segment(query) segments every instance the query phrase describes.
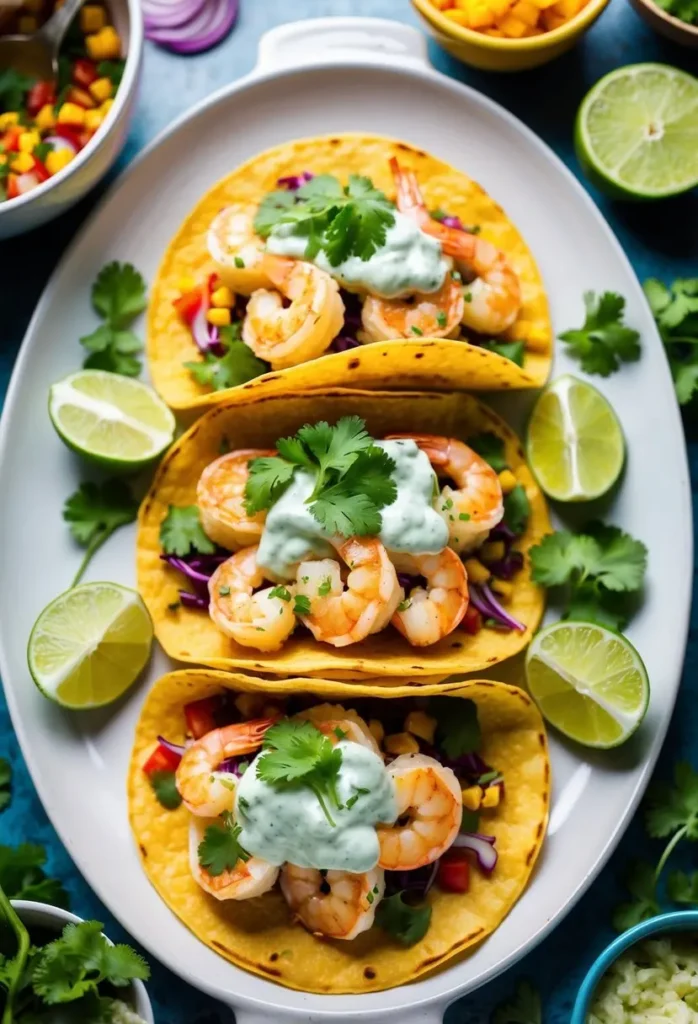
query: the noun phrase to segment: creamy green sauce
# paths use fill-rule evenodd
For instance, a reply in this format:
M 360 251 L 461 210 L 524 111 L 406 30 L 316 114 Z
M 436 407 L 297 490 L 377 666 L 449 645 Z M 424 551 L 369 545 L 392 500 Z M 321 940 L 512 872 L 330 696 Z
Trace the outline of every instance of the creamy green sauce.
M 324 251 L 320 250 L 311 262 L 328 273 L 349 290 L 366 291 L 373 295 L 391 298 L 409 295 L 416 292 L 429 293 L 437 291 L 443 284 L 450 265 L 443 256 L 439 242 L 421 231 L 412 219 L 396 211 L 394 224 L 387 230 L 385 244 L 366 261 L 354 255 L 336 266 L 331 265 Z M 308 237 L 296 233 L 296 224 L 276 224 L 267 240 L 267 250 L 274 254 L 304 260 Z
M 376 441 L 395 461 L 396 467 L 391 475 L 397 486 L 397 497 L 394 503 L 381 510 L 382 526 L 379 537 L 387 550 L 414 554 L 439 553 L 448 544 L 448 526 L 432 505 L 434 493 L 434 474 L 428 458 L 412 440 L 396 441 Z M 334 550 L 328 542 L 330 535 L 312 515 L 305 501 L 313 491 L 314 475 L 298 468 L 290 486 L 268 512 L 258 551 L 257 562 L 276 581 L 294 581 L 298 562 L 336 556 Z
M 330 805 L 334 828 L 328 821 L 314 792 L 303 785 L 278 787 L 259 779 L 256 772 L 257 757 L 244 774 L 236 790 L 235 817 L 242 830 L 239 841 L 247 851 L 273 865 L 280 865 L 287 862 L 303 867 L 344 870 L 356 873 L 368 871 L 378 863 L 379 847 L 375 825 L 382 822 L 391 823 L 396 820 L 397 810 L 394 785 L 379 756 L 355 742 L 341 741 L 336 746 L 343 754 L 337 785 L 338 795 L 342 810 Z

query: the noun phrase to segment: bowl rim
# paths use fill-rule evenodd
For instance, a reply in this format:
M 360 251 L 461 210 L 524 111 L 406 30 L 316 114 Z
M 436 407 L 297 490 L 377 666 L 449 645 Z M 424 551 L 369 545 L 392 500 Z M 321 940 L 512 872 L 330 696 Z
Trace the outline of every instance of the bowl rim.
M 642 7 L 669 25 L 691 37 L 698 39 L 698 25 L 689 24 L 665 11 L 653 0 L 634 0 L 637 7 Z
M 90 141 L 68 165 L 33 189 L 23 195 L 0 202 L 0 218 L 5 213 L 14 212 L 38 198 L 45 196 L 64 181 L 76 170 L 85 165 L 104 144 L 111 129 L 120 116 L 137 83 L 140 61 L 144 45 L 144 29 L 143 18 L 139 0 L 124 0 L 128 16 L 129 43 L 123 77 L 115 95 L 114 102 L 104 121 Z
M 599 982 L 610 966 L 623 952 L 643 939 L 658 933 L 671 933 L 685 931 L 698 931 L 698 910 L 683 910 L 663 913 L 639 923 L 621 934 L 603 950 L 595 960 L 585 976 L 579 989 L 574 1006 L 570 1024 L 585 1024 L 588 1009 Z
M 472 44 L 487 50 L 502 52 L 522 52 L 546 49 L 579 34 L 589 26 L 608 4 L 610 0 L 589 0 L 577 14 L 563 25 L 537 36 L 514 39 L 508 39 L 489 36 L 484 33 L 459 25 L 444 16 L 430 0 L 411 0 L 414 6 L 430 25 L 456 41 Z

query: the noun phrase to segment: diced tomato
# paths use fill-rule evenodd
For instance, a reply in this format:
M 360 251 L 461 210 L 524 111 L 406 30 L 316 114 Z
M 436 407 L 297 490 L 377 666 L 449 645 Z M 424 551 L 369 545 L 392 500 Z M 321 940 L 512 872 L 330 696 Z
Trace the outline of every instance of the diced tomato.
M 44 182 L 50 177 L 50 173 L 43 162 L 39 158 L 34 155 L 34 166 L 33 170 L 40 182 Z
M 52 134 L 59 136 L 69 142 L 77 151 L 82 148 L 84 144 L 81 140 L 81 133 L 74 128 L 67 125 L 58 123 L 52 130 Z
M 78 86 L 84 89 L 88 89 L 91 84 L 98 79 L 99 75 L 95 63 L 85 58 L 80 58 L 75 61 L 72 71 L 72 81 Z
M 54 83 L 50 81 L 39 81 L 32 86 L 28 94 L 26 103 L 28 114 L 34 118 L 45 105 L 54 105 L 56 98 L 56 92 Z
M 181 757 L 177 754 L 159 743 L 156 749 L 143 766 L 144 773 L 149 776 L 158 771 L 175 771 L 179 764 Z
M 437 882 L 441 888 L 451 892 L 464 893 L 469 890 L 469 883 L 470 865 L 465 851 L 451 847 L 440 859 L 437 877 Z
M 182 295 L 177 299 L 173 303 L 178 314 L 185 323 L 190 326 L 199 310 L 203 300 L 202 289 L 198 287 L 193 290 Z
M 482 616 L 476 607 L 472 604 L 470 604 L 462 621 L 461 626 L 467 634 L 474 635 L 482 628 Z
M 24 129 L 18 126 L 13 126 L 5 131 L 2 141 L 2 144 L 5 152 L 19 152 L 19 138 Z
M 199 739 L 216 728 L 215 712 L 220 702 L 214 697 L 210 697 L 193 702 L 185 706 L 184 711 L 188 730 L 195 739 Z
M 18 175 L 10 173 L 7 178 L 7 198 L 12 199 L 17 197 L 21 194 L 18 185 Z
M 68 92 L 67 96 L 67 100 L 86 109 L 92 109 L 96 106 L 96 102 L 88 91 L 76 86 L 72 86 Z

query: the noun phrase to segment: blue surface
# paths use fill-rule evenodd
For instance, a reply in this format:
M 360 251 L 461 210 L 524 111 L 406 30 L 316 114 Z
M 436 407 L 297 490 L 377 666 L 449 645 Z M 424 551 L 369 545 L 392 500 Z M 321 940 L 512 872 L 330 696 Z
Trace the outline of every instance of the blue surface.
M 433 46 L 430 58 L 440 70 L 481 90 L 515 113 L 545 139 L 577 174 L 572 145 L 572 122 L 583 93 L 602 75 L 621 64 L 657 60 L 690 69 L 691 54 L 654 36 L 623 0 L 612 0 L 609 8 L 576 49 L 547 67 L 513 76 L 498 76 L 465 68 Z M 177 58 L 148 45 L 140 103 L 120 168 L 176 115 L 209 92 L 252 69 L 259 35 L 274 25 L 299 18 L 333 15 L 372 15 L 417 22 L 406 0 L 257 0 L 242 0 L 242 16 L 232 36 L 216 50 L 198 57 Z M 636 820 L 605 871 L 560 928 L 510 973 L 448 1010 L 447 1024 L 474 1024 L 486 1021 L 493 1004 L 509 993 L 518 977 L 529 976 L 543 993 L 546 1024 L 568 1024 L 575 995 L 588 966 L 613 937 L 609 915 L 624 896 L 621 880 L 631 857 L 658 857 Z M 94 193 L 76 209 L 29 236 L 0 244 L 0 390 L 4 394 L 20 341 L 45 282 L 96 197 Z M 594 195 L 628 253 L 641 280 L 650 275 L 667 279 L 698 274 L 698 193 L 652 206 L 621 206 Z M 11 808 L 0 817 L 0 843 L 30 841 L 45 844 L 49 854 L 49 870 L 67 882 L 75 913 L 105 921 L 110 935 L 122 939 L 123 932 L 90 891 L 57 838 L 37 798 L 18 749 L 4 704 L 0 697 L 0 752 L 9 756 L 14 768 L 14 794 Z M 224 1024 L 233 1016 L 155 964 L 150 989 L 155 1004 L 157 1024 Z M 666 776 L 677 757 L 698 759 L 698 690 L 694 617 L 679 704 L 658 772 Z M 698 445 L 688 437 L 693 476 L 698 472 Z

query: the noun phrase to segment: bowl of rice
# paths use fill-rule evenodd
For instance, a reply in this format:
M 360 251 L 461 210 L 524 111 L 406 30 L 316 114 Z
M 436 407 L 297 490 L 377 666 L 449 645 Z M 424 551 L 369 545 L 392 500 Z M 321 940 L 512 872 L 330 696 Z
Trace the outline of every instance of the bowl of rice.
M 681 1024 L 698 1024 L 698 911 L 682 911 L 658 915 L 631 928 L 616 939 L 597 959 L 583 981 L 573 1011 L 571 1024 Z

